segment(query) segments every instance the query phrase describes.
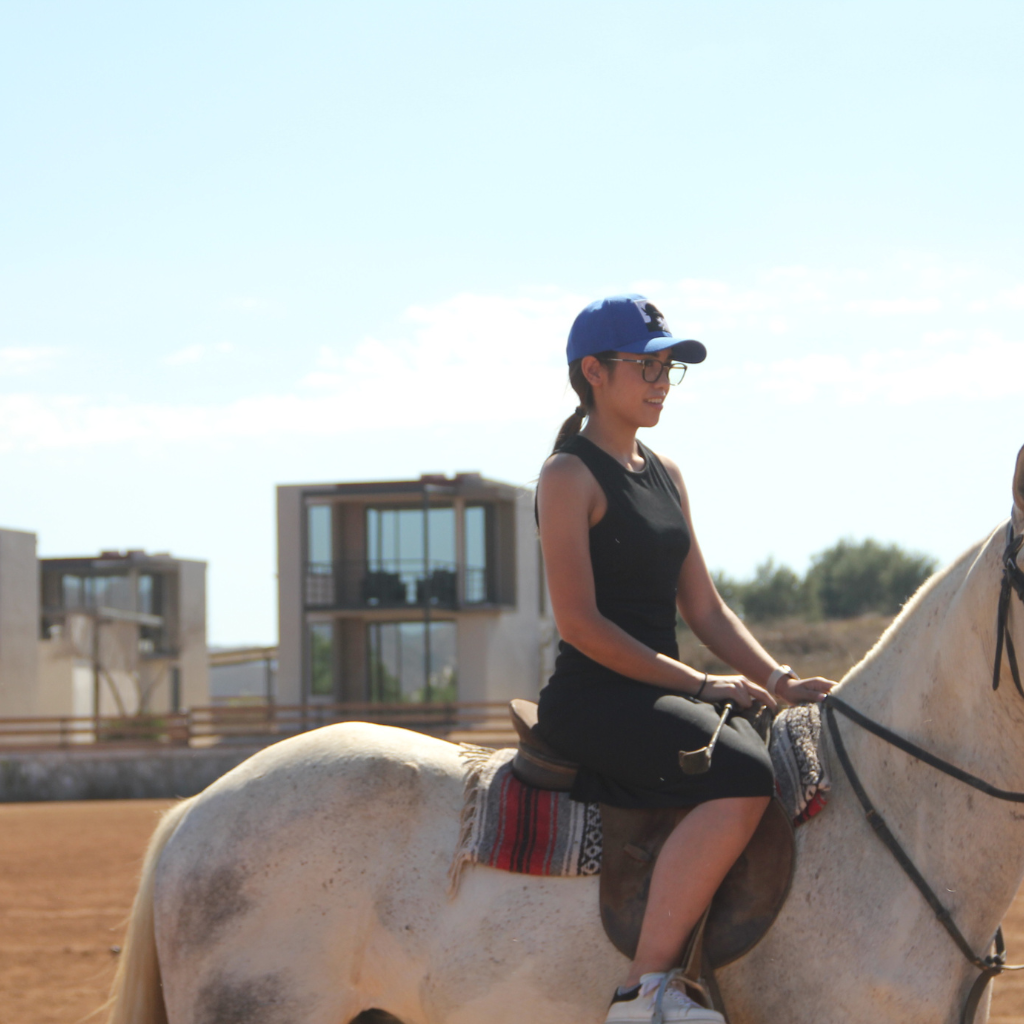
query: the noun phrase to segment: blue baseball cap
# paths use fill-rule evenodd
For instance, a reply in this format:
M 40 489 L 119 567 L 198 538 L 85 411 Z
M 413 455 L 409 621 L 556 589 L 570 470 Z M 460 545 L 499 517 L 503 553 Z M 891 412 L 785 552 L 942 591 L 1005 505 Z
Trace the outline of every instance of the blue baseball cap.
M 567 346 L 567 359 L 569 363 L 588 355 L 610 350 L 639 354 L 651 353 L 671 348 L 673 359 L 690 364 L 701 363 L 706 357 L 706 348 L 701 342 L 694 340 L 675 340 L 668 328 L 662 314 L 650 300 L 640 294 L 627 294 L 601 299 L 587 306 L 577 317 L 570 331 Z

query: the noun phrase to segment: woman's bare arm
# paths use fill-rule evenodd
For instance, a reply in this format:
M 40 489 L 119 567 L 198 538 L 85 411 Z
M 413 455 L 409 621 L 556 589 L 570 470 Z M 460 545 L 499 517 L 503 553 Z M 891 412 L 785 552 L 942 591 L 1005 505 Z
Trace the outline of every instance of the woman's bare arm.
M 555 620 L 562 638 L 593 660 L 629 678 L 684 693 L 695 694 L 704 682 L 705 675 L 644 645 L 601 614 L 597 607 L 589 544 L 589 528 L 599 519 L 606 500 L 598 484 L 580 460 L 569 454 L 558 454 L 549 459 L 541 473 L 538 489 L 538 505 L 541 541 Z M 736 699 L 744 708 L 756 699 L 773 705 L 771 698 L 761 687 L 739 677 L 713 677 L 701 695 L 707 699 Z
M 682 617 L 700 640 L 720 658 L 739 672 L 763 686 L 778 665 L 718 594 L 705 563 L 692 523 L 687 491 L 679 469 L 672 461 L 661 457 L 679 492 L 681 507 L 691 533 L 691 549 L 681 569 L 677 594 L 677 604 Z M 834 685 L 831 681 L 816 677 L 805 680 L 781 680 L 776 687 L 777 695 L 790 702 L 820 700 Z

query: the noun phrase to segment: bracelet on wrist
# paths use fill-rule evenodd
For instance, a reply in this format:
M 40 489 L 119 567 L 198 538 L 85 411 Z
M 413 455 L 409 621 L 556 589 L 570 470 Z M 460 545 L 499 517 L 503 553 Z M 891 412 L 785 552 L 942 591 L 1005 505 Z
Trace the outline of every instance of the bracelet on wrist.
M 798 678 L 797 674 L 789 665 L 782 665 L 774 669 L 767 681 L 764 688 L 774 697 L 777 685 L 785 678 Z
M 695 699 L 699 699 L 701 694 L 708 682 L 709 678 L 708 672 L 705 671 L 703 679 L 699 688 L 694 695 Z

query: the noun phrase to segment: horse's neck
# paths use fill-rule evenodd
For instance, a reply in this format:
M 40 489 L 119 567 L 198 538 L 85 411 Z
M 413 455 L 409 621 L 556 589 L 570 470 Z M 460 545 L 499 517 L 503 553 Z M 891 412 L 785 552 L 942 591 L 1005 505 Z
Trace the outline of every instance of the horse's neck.
M 1005 671 L 999 691 L 991 688 L 1003 532 L 999 531 L 965 555 L 917 595 L 866 658 L 845 678 L 839 694 L 860 711 L 931 752 L 1003 789 L 1024 790 L 1024 704 Z M 1024 869 L 1019 853 L 1021 805 L 994 801 L 923 765 L 840 717 L 839 722 L 853 761 L 875 803 L 925 874 L 943 887 L 958 881 L 974 892 L 984 887 L 989 899 L 967 906 L 952 897 L 954 913 L 968 933 L 987 936 L 1012 899 Z M 1017 607 L 1015 637 L 1021 637 L 1024 609 Z M 977 856 L 964 857 L 967 850 L 977 850 Z M 878 847 L 875 856 L 889 856 Z
M 891 626 L 868 655 L 844 680 L 840 695 L 864 713 L 977 774 L 984 767 L 993 769 L 1007 788 L 1024 788 L 1024 705 L 1008 678 L 996 693 L 991 690 L 1003 532 L 1000 528 L 988 539 L 967 552 L 921 591 Z M 1019 621 L 1024 618 L 1024 609 L 1013 610 Z

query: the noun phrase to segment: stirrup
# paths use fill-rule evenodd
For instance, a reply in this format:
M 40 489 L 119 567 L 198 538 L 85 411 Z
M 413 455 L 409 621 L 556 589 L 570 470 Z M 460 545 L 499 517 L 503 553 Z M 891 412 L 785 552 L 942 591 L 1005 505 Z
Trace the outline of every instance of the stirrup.
M 722 1015 L 727 1024 L 729 1020 L 721 993 L 716 980 L 713 966 L 704 947 L 704 933 L 710 910 L 709 905 L 688 938 L 678 970 L 688 995 L 707 1009 L 714 1010 Z

